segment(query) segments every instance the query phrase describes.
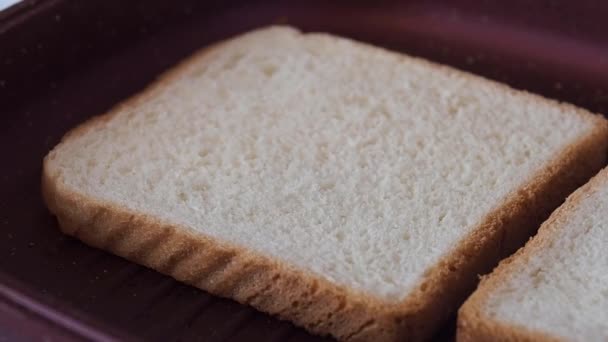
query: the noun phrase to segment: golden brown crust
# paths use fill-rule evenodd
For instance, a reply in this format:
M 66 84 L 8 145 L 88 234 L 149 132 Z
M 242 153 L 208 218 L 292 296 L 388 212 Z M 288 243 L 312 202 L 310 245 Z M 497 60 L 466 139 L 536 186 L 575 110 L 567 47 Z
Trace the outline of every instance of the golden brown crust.
M 458 341 L 562 341 L 546 332 L 534 331 L 524 327 L 514 325 L 487 317 L 483 309 L 492 292 L 508 279 L 515 272 L 523 268 L 532 256 L 536 253 L 542 252 L 551 242 L 560 229 L 567 229 L 565 225 L 561 224 L 579 204 L 583 199 L 600 186 L 608 182 L 608 168 L 605 168 L 585 185 L 569 196 L 565 203 L 556 210 L 542 225 L 537 235 L 515 254 L 501 262 L 499 266 L 489 275 L 482 280 L 478 288 L 462 307 L 459 311 L 458 318 Z
M 510 195 L 504 205 L 489 214 L 481 224 L 435 267 L 427 272 L 424 279 L 404 302 L 388 303 L 377 298 L 336 285 L 316 275 L 279 261 L 189 230 L 119 206 L 90 198 L 68 188 L 60 180 L 49 175 L 47 164 L 53 151 L 45 159 L 42 185 L 44 197 L 48 207 L 58 218 L 62 230 L 93 246 L 106 250 L 169 275 L 219 296 L 228 297 L 291 321 L 315 333 L 332 335 L 342 340 L 383 341 L 426 339 L 455 310 L 477 283 L 477 275 L 489 272 L 498 260 L 522 244 L 541 222 L 567 195 L 601 168 L 605 161 L 608 144 L 608 126 L 604 120 L 584 112 L 585 119 L 598 121 L 595 130 L 572 145 L 537 174 L 520 190 Z M 214 49 L 206 49 L 196 54 L 163 76 L 145 91 L 121 104 L 117 108 L 134 106 L 160 91 L 175 78 L 180 77 L 194 61 L 201 63 Z M 97 128 L 119 111 L 115 109 L 107 114 L 90 120 L 68 133 L 64 140 Z M 513 92 L 511 88 L 491 82 L 485 81 L 506 91 Z M 461 73 L 448 68 L 448 72 Z M 466 77 L 477 77 L 462 73 Z
M 57 215 L 62 231 L 98 248 L 103 249 L 172 276 L 177 279 L 220 296 L 232 298 L 294 321 L 317 333 L 326 333 L 330 331 L 340 337 L 356 337 L 365 332 L 365 326 L 384 324 L 382 318 L 375 315 L 379 310 L 376 304 L 358 295 L 282 263 L 225 243 L 220 243 L 202 235 L 191 232 L 187 227 L 179 227 L 111 204 L 94 200 L 71 191 L 45 173 L 43 177 L 43 195 L 50 210 Z

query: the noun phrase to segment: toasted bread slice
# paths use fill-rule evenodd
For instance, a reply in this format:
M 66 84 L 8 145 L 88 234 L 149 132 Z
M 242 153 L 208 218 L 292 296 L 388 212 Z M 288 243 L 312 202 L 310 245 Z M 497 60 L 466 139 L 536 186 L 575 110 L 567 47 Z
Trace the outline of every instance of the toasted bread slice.
M 43 185 L 47 206 L 58 217 L 62 230 L 90 244 L 152 268 L 220 296 L 229 297 L 298 324 L 316 333 L 329 334 L 344 340 L 372 340 L 419 339 L 427 337 L 463 301 L 476 284 L 478 274 L 489 271 L 501 257 L 519 247 L 566 195 L 593 175 L 605 163 L 608 140 L 607 123 L 599 116 L 436 64 L 326 34 L 303 34 L 291 28 L 273 27 L 246 34 L 196 54 L 139 95 L 72 131 L 44 160 Z

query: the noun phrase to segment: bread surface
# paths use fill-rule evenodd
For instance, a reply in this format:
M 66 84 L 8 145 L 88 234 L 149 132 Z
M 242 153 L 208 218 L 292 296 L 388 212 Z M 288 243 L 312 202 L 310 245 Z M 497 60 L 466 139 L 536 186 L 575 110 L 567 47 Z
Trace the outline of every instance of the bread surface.
M 344 340 L 418 340 L 428 337 L 459 305 L 476 284 L 478 275 L 489 271 L 499 259 L 520 246 L 563 199 L 604 165 L 608 141 L 607 123 L 598 116 L 453 69 L 327 34 L 304 34 L 285 26 L 254 31 L 201 51 L 166 74 L 144 92 L 73 130 L 44 160 L 43 191 L 48 207 L 57 217 L 63 231 L 93 245 L 152 268 L 220 296 L 229 297 L 298 324 L 316 333 L 329 334 Z
M 501 263 L 499 267 L 483 280 L 478 289 L 459 311 L 458 341 L 608 341 L 608 248 L 608 218 L 608 169 L 605 169 L 588 183 L 571 195 L 568 199 L 541 227 L 538 234 L 515 255 Z

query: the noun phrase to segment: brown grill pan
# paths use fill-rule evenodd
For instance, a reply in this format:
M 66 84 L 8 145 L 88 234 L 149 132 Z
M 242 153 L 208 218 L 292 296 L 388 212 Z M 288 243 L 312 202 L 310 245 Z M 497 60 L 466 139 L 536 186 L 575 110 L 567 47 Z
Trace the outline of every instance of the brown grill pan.
M 27 0 L 0 13 L 0 149 L 2 164 L 0 176 L 0 340 L 37 340 L 44 337 L 51 340 L 264 341 L 324 341 L 295 327 L 232 301 L 215 297 L 62 235 L 40 199 L 41 160 L 67 130 L 89 117 L 99 114 L 141 89 L 162 71 L 197 49 L 240 32 L 275 23 L 286 23 L 308 31 L 324 31 L 351 37 L 451 65 L 534 92 L 573 103 L 596 112 L 608 113 L 608 14 L 608 3 L 601 1 L 462 1 L 209 1 Z M 435 340 L 452 340 L 454 322 L 449 322 Z

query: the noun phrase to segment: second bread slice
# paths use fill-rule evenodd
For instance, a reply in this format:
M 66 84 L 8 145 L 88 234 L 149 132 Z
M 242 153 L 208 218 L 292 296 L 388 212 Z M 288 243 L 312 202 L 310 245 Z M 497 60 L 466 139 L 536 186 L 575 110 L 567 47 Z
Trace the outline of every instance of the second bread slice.
M 46 202 L 66 233 L 218 295 L 229 297 L 302 325 L 311 331 L 347 340 L 371 340 L 420 339 L 428 336 L 455 309 L 475 285 L 478 274 L 490 270 L 501 256 L 517 248 L 564 197 L 598 170 L 605 163 L 608 135 L 605 120 L 569 105 L 561 104 L 442 66 L 326 34 L 303 34 L 293 29 L 276 27 L 251 32 L 196 54 L 143 93 L 71 132 L 44 160 L 43 186 Z

